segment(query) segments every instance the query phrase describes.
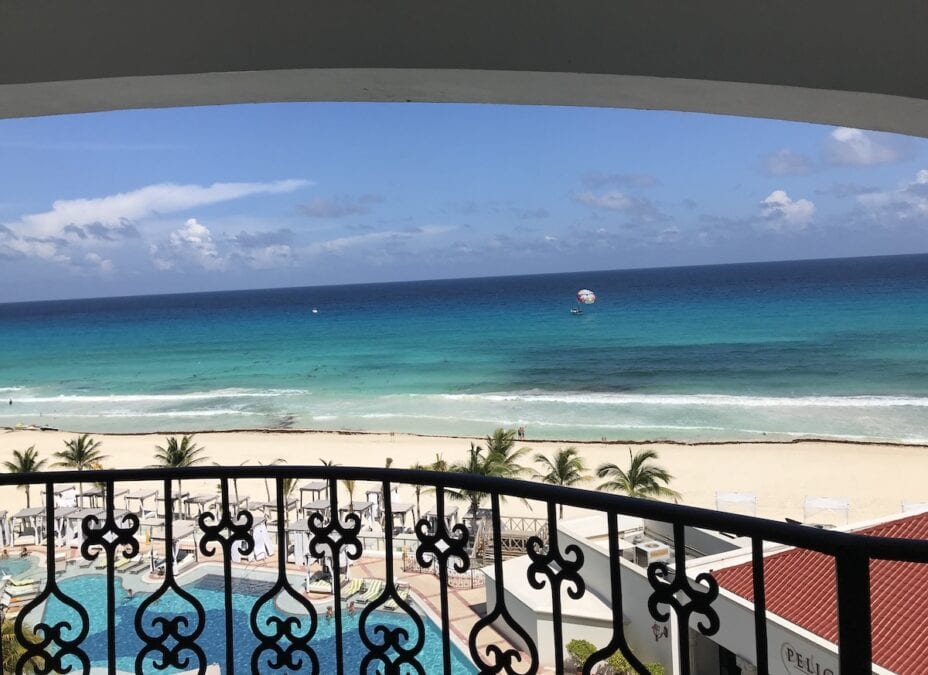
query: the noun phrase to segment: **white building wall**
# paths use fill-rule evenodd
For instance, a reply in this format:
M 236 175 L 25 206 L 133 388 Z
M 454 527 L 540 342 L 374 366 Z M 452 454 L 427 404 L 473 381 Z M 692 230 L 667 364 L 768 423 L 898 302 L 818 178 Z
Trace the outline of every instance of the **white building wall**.
M 670 637 L 656 639 L 652 627 L 656 622 L 650 614 L 647 603 L 651 590 L 643 569 L 621 558 L 622 607 L 625 620 L 624 632 L 628 643 L 634 653 L 644 662 L 660 662 L 670 673 L 673 655 Z M 593 592 L 608 605 L 611 605 L 611 575 L 608 551 L 589 543 L 586 539 L 574 537 L 563 530 L 559 530 L 560 544 L 563 548 L 572 544 L 578 546 L 584 555 L 584 564 L 581 570 L 587 585 L 587 592 Z M 607 641 L 596 642 L 587 637 L 598 647 L 604 646 Z

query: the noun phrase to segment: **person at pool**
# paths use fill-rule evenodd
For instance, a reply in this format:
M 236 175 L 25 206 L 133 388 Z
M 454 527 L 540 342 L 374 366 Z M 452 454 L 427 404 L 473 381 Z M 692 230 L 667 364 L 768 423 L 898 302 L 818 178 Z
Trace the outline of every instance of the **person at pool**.
M 22 546 L 20 553 L 20 557 L 23 558 L 28 557 L 29 553 L 26 547 L 27 546 Z
M 0 559 L 5 559 L 9 558 L 9 554 L 7 549 L 3 547 L 2 554 L 0 554 Z
M 354 601 L 350 601 L 348 605 L 347 610 L 349 615 L 352 616 L 355 614 L 355 603 Z
M 334 606 L 330 605 L 327 608 L 326 613 L 326 617 L 327 621 L 331 621 L 334 615 L 333 607 Z

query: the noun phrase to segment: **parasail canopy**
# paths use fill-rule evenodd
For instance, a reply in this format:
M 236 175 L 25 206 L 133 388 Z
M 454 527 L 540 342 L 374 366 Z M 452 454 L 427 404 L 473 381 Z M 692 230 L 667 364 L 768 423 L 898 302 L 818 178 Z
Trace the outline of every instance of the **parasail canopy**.
M 587 289 L 583 289 L 578 291 L 576 295 L 577 301 L 582 304 L 590 305 L 594 303 L 596 299 L 596 294 L 592 291 Z

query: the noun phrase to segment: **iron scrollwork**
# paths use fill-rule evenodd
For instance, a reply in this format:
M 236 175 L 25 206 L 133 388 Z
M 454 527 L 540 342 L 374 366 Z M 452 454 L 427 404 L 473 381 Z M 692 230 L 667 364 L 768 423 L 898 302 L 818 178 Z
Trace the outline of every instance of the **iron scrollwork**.
M 692 585 L 685 571 L 685 555 L 684 526 L 674 523 L 675 568 L 672 572 L 666 562 L 653 562 L 648 566 L 647 576 L 653 591 L 648 600 L 648 607 L 651 615 L 659 622 L 666 622 L 670 617 L 670 611 L 660 609 L 660 605 L 668 605 L 676 613 L 681 626 L 688 626 L 690 617 L 695 614 L 703 616 L 697 624 L 697 628 L 705 636 L 714 635 L 719 630 L 720 624 L 719 617 L 712 604 L 719 595 L 719 586 L 715 578 L 707 572 L 701 573 L 695 577 L 696 585 Z M 687 600 L 681 601 L 678 594 L 683 594 Z
M 361 662 L 360 673 L 369 673 L 371 667 L 375 666 L 375 672 L 382 672 L 378 666 L 382 666 L 385 675 L 397 675 L 408 673 L 410 669 L 421 675 L 427 674 L 417 658 L 425 643 L 425 627 L 421 618 L 399 592 L 394 577 L 393 562 L 393 533 L 391 525 L 393 520 L 390 484 L 385 481 L 382 492 L 384 504 L 385 544 L 388 553 L 385 557 L 385 586 L 383 592 L 363 609 L 359 618 L 359 635 L 368 652 Z M 416 636 L 410 635 L 410 631 L 401 626 L 392 627 L 382 624 L 369 625 L 371 613 L 391 602 L 415 624 Z
M 314 675 L 320 672 L 318 656 L 311 646 L 318 624 L 317 614 L 312 604 L 301 594 L 294 589 L 286 574 L 287 540 L 285 517 L 279 516 L 278 521 L 278 577 L 274 585 L 255 602 L 249 618 L 251 630 L 260 643 L 252 655 L 252 672 L 263 672 L 262 663 L 269 669 L 308 672 Z M 303 629 L 304 618 L 293 616 L 280 617 L 274 611 L 277 599 L 284 594 L 304 610 L 307 626 Z M 279 514 L 284 514 L 284 503 L 282 479 L 277 478 L 277 501 Z M 270 610 L 262 622 L 261 617 L 264 607 Z M 304 656 L 309 662 L 310 669 L 306 671 L 304 664 Z M 288 643 L 285 648 L 281 644 L 284 640 Z
M 173 540 L 173 509 L 171 481 L 167 480 L 165 484 L 165 519 L 164 532 L 165 542 L 164 581 L 159 589 L 142 601 L 135 615 L 135 630 L 145 645 L 136 656 L 135 665 L 136 672 L 145 672 L 145 660 L 153 657 L 152 667 L 159 671 L 170 668 L 189 669 L 192 655 L 198 662 L 197 673 L 201 675 L 205 674 L 207 662 L 203 649 L 197 642 L 205 627 L 205 611 L 201 603 L 190 593 L 181 588 L 175 579 Z M 156 608 L 157 603 L 166 597 L 170 591 L 191 608 L 196 616 L 193 626 L 187 616 L 172 609 L 171 616 L 160 615 Z M 156 615 L 146 621 L 144 617 L 150 612 Z
M 495 601 L 492 611 L 475 623 L 470 632 L 468 643 L 470 654 L 481 675 L 494 675 L 498 673 L 532 675 L 539 670 L 539 659 L 537 647 L 528 632 L 514 619 L 506 606 L 506 595 L 503 577 L 503 561 L 499 553 L 502 549 L 501 535 L 500 498 L 499 493 L 492 493 L 491 498 L 494 550 L 498 553 L 494 556 L 495 584 Z M 528 661 L 523 669 L 516 670 L 516 665 L 522 663 L 522 654 L 514 647 L 503 648 L 492 643 L 485 646 L 482 653 L 478 646 L 478 637 L 481 632 L 492 627 L 498 621 L 505 622 L 511 632 L 515 634 L 528 649 Z
M 51 673 L 67 673 L 74 670 L 72 659 L 79 661 L 84 672 L 89 672 L 90 664 L 88 655 L 80 646 L 89 633 L 90 625 L 89 615 L 83 606 L 63 593 L 58 586 L 55 573 L 55 533 L 53 528 L 48 529 L 46 545 L 46 556 L 47 578 L 45 588 L 25 605 L 16 617 L 13 626 L 14 635 L 23 650 L 15 666 L 15 672 L 24 672 L 28 665 L 39 675 Z M 74 611 L 79 618 L 80 628 L 74 627 L 69 620 L 60 620 L 52 624 L 41 621 L 33 623 L 32 632 L 35 639 L 25 639 L 25 628 L 27 617 L 31 614 L 36 613 L 52 598 Z M 46 515 L 50 521 L 55 509 L 53 484 L 47 483 L 46 488 Z

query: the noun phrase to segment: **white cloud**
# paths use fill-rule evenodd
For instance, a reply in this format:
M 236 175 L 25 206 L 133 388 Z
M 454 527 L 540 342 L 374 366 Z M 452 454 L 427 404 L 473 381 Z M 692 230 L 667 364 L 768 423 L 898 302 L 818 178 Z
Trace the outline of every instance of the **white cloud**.
M 167 241 L 150 245 L 149 252 L 156 268 L 163 271 L 176 269 L 185 264 L 195 266 L 208 271 L 216 271 L 224 269 L 226 265 L 226 259 L 220 254 L 209 229 L 200 223 L 195 218 L 191 218 L 180 228 L 170 233 Z
M 89 252 L 82 259 L 71 260 L 71 265 L 74 270 L 81 274 L 97 274 L 101 276 L 108 276 L 112 274 L 115 268 L 112 261 L 104 258 L 95 252 Z
M 840 127 L 834 129 L 827 138 L 825 144 L 825 157 L 831 164 L 841 166 L 866 166 L 896 162 L 904 158 L 906 154 L 905 149 L 892 139 L 886 136 L 847 127 Z
M 610 190 L 599 194 L 589 191 L 582 192 L 575 195 L 575 199 L 582 204 L 595 208 L 610 210 L 626 210 L 632 207 L 635 202 L 623 193 L 617 190 Z
M 793 200 L 784 190 L 775 190 L 761 202 L 762 214 L 769 229 L 782 232 L 787 231 L 799 231 L 804 230 L 814 216 L 816 209 L 814 203 L 806 199 Z
M 20 216 L 18 221 L 0 224 L 4 235 L 4 247 L 23 255 L 67 263 L 72 257 L 66 250 L 70 244 L 85 247 L 140 236 L 132 222 L 159 214 L 166 214 L 261 194 L 278 194 L 291 192 L 310 185 L 309 181 L 292 179 L 262 183 L 217 183 L 207 186 L 165 183 L 151 185 L 132 191 L 94 198 L 56 200 L 48 211 Z
M 861 194 L 857 196 L 857 201 L 869 214 L 887 222 L 898 221 L 909 221 L 913 219 L 923 220 L 928 218 L 928 169 L 923 169 L 917 172 L 913 180 L 894 190 Z

